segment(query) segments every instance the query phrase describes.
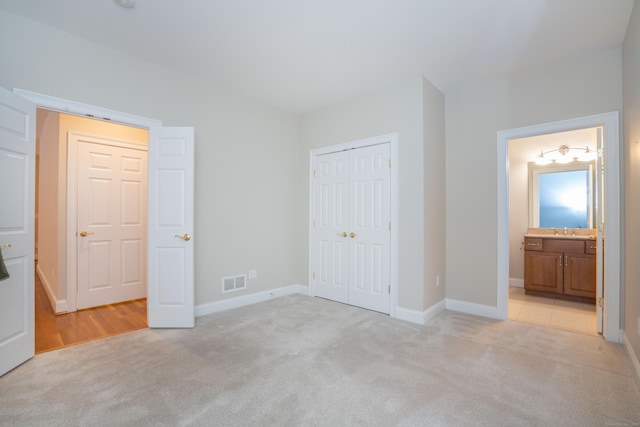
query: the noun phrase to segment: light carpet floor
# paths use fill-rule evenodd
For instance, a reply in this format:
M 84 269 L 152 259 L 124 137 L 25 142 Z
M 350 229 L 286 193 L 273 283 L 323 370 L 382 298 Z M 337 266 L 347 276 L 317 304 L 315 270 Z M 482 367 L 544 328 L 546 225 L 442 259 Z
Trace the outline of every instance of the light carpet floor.
M 607 426 L 640 424 L 640 386 L 624 348 L 595 337 L 510 321 L 496 321 L 447 311 L 422 327 L 380 314 L 316 298 L 294 295 L 243 308 L 198 318 L 195 330 L 142 330 L 100 341 L 42 354 L 0 378 L 0 426 L 92 426 L 166 426 L 199 425 L 242 426 L 306 425 L 321 426 L 355 425 L 370 426 Z

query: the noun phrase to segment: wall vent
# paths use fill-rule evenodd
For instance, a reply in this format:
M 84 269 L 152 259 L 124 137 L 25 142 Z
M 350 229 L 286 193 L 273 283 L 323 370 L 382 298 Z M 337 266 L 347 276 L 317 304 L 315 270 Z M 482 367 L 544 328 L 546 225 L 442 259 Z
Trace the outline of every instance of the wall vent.
M 222 280 L 222 292 L 224 293 L 247 288 L 246 287 L 247 277 L 244 273 L 243 275 L 224 277 Z

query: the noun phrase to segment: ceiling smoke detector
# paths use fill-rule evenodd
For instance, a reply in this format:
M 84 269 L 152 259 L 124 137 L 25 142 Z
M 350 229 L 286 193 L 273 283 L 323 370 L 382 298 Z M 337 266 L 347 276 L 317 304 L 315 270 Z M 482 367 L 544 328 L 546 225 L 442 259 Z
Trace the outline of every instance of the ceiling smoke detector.
M 135 0 L 114 0 L 115 2 L 115 3 L 124 8 L 131 8 L 135 7 Z

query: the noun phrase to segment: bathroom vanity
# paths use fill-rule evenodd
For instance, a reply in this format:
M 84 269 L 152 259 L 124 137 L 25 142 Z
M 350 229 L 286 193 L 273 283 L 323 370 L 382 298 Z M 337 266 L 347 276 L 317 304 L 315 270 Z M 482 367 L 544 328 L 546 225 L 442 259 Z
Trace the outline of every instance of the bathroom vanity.
M 524 267 L 524 285 L 526 294 L 545 296 L 595 303 L 596 293 L 596 240 L 590 236 L 538 235 L 528 235 L 524 239 L 525 262 Z

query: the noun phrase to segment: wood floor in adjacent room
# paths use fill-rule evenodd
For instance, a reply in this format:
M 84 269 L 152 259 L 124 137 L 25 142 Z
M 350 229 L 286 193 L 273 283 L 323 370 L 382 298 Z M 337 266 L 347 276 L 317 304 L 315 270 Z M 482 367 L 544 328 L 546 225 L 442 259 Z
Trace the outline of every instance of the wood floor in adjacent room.
M 147 327 L 147 308 L 146 299 L 142 299 L 108 305 L 60 315 L 55 315 L 42 284 L 36 273 L 35 282 L 35 350 L 36 354 L 74 345 L 97 340 Z

